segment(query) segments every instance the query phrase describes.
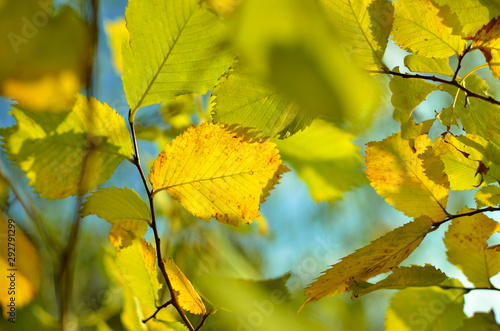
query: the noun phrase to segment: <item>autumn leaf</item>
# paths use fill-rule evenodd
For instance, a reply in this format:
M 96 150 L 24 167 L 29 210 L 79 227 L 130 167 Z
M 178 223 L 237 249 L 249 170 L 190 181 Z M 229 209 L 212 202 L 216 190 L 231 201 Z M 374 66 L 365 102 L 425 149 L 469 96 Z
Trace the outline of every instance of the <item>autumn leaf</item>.
M 390 331 L 394 331 L 409 330 L 414 331 L 421 330 L 452 331 L 461 326 L 466 317 L 463 311 L 464 305 L 464 291 L 459 289 L 443 289 L 435 287 L 428 288 L 411 288 L 400 291 L 391 299 L 385 319 L 385 330 Z M 447 280 L 445 285 L 461 287 L 460 281 L 455 280 Z
M 496 321 L 494 312 L 495 311 L 491 310 L 487 313 L 483 312 L 475 312 L 473 316 L 463 321 L 463 325 L 459 328 L 454 331 L 482 330 L 487 330 L 489 331 L 500 330 L 500 325 Z
M 432 224 L 430 220 L 426 217 L 422 217 L 397 228 L 372 242 L 368 245 L 345 257 L 338 263 L 326 270 L 323 275 L 318 278 L 306 288 L 306 292 L 307 302 L 316 301 L 324 297 L 338 295 L 350 290 L 353 281 L 365 281 L 377 275 L 391 270 L 396 267 L 403 261 L 416 249 L 427 234 L 431 230 Z
M 315 117 L 303 109 L 287 95 L 280 93 L 246 69 L 238 65 L 236 69 L 223 79 L 212 94 L 211 105 L 211 110 L 214 122 L 233 127 L 247 128 L 256 132 L 260 137 L 273 137 L 278 136 L 282 139 L 306 128 Z
M 492 73 L 495 78 L 500 78 L 500 19 L 494 19 L 486 25 L 480 29 L 472 39 L 472 48 L 479 48 L 484 55 Z
M 123 72 L 123 68 L 122 47 L 124 43 L 130 41 L 130 37 L 129 33 L 127 29 L 125 20 L 123 18 L 115 21 L 106 21 L 104 24 L 104 28 L 108 37 L 108 41 L 111 52 L 113 64 L 114 68 L 116 72 L 122 74 Z
M 442 18 L 439 15 L 439 10 L 431 0 L 423 0 L 419 1 L 409 0 L 400 0 L 394 2 L 394 18 L 393 27 L 391 34 L 396 44 L 413 53 L 432 58 L 446 58 L 452 55 L 459 54 L 463 51 L 467 43 L 459 35 L 453 34 L 453 29 L 445 25 Z
M 130 36 L 130 43 L 125 45 L 123 49 L 123 84 L 128 103 L 134 116 L 140 107 L 158 103 L 173 98 L 178 95 L 191 93 L 202 94 L 213 88 L 220 76 L 228 70 L 234 59 L 233 52 L 222 45 L 225 29 L 224 23 L 203 3 L 198 0 L 146 1 L 130 0 L 125 15 Z
M 97 191 L 87 198 L 80 213 L 82 218 L 92 214 L 104 219 L 113 225 L 110 231 L 110 242 L 118 249 L 129 246 L 134 238 L 141 238 L 146 234 L 151 217 L 148 207 L 135 191 L 128 188 L 120 188 L 112 187 Z
M 409 117 L 414 109 L 427 98 L 429 94 L 438 89 L 438 85 L 429 83 L 423 80 L 415 79 L 408 79 L 394 75 L 391 79 L 389 86 L 392 93 L 391 102 L 395 108 L 404 110 L 408 117 Z M 396 67 L 395 71 L 399 72 L 398 68 Z
M 206 313 L 206 309 L 204 304 L 200 297 L 189 280 L 185 276 L 172 259 L 168 259 L 164 261 L 165 268 L 170 281 L 175 291 L 178 292 L 177 297 L 178 301 L 182 308 L 194 314 L 198 315 L 202 315 Z
M 500 253 L 494 249 L 488 249 L 488 245 L 487 240 L 495 233 L 500 232 L 500 223 L 497 222 L 483 214 L 476 214 L 474 215 L 453 219 L 443 239 L 447 249 L 447 256 L 449 261 L 454 264 L 467 276 L 468 280 L 478 287 L 491 287 L 490 278 L 496 275 L 500 270 Z M 467 213 L 473 210 L 466 208 L 460 211 L 459 214 Z
M 485 186 L 476 192 L 475 196 L 475 200 L 478 208 L 489 206 L 493 206 L 492 207 L 496 206 L 500 204 L 500 187 L 495 185 L 488 185 L 490 186 Z
M 425 136 L 419 136 L 415 140 L 413 149 L 408 140 L 402 139 L 400 133 L 396 133 L 380 142 L 370 142 L 367 146 L 365 159 L 366 173 L 371 185 L 380 196 L 384 197 L 387 202 L 410 217 L 419 217 L 423 215 L 430 217 L 434 223 L 444 220 L 447 216 L 446 207 L 449 190 L 444 172 L 436 175 L 441 177 L 440 181 L 436 182 L 432 180 L 426 175 L 421 159 L 423 153 L 431 144 L 430 139 Z
M 283 173 L 290 170 L 282 162 L 275 144 L 270 142 L 261 142 L 250 143 L 219 125 L 206 123 L 189 128 L 185 133 L 173 140 L 171 144 L 166 147 L 155 161 L 149 175 L 155 194 L 164 189 L 194 215 L 207 221 L 213 217 L 221 222 L 236 226 L 247 223 L 259 217 L 259 206 L 266 198 Z
M 24 232 L 16 221 L 11 219 L 7 220 L 0 213 L 0 237 L 3 247 L 0 251 L 0 266 L 1 270 L 0 285 L 4 290 L 0 292 L 0 305 L 1 303 L 4 318 L 13 317 L 9 315 L 11 298 L 15 298 L 15 310 L 24 307 L 34 300 L 39 291 L 42 280 L 41 262 L 37 248 L 32 241 Z M 15 290 L 15 296 L 10 292 Z
M 410 287 L 426 287 L 439 284 L 448 278 L 444 273 L 427 263 L 425 266 L 412 265 L 408 267 L 400 267 L 393 269 L 391 274 L 386 278 L 374 284 L 366 282 L 360 282 L 358 284 L 355 280 L 349 287 L 349 290 L 353 293 L 353 297 L 357 298 L 358 297 L 372 292 L 376 290 L 385 289 L 404 289 Z

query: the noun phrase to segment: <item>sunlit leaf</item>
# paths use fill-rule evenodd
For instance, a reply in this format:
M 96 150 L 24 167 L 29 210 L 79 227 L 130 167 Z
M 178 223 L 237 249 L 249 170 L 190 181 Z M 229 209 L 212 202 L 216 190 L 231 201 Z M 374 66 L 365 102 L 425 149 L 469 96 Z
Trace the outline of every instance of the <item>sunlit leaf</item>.
M 442 18 L 439 15 L 440 11 L 431 0 L 423 0 L 419 1 L 409 0 L 400 0 L 394 2 L 394 17 L 393 28 L 391 33 L 396 44 L 414 53 L 424 56 L 434 58 L 446 58 L 452 55 L 460 54 L 466 46 L 466 41 L 461 39 L 460 35 L 453 34 L 453 29 L 445 25 Z
M 130 36 L 126 26 L 126 21 L 122 18 L 115 21 L 106 21 L 104 25 L 105 30 L 108 37 L 108 41 L 111 52 L 113 65 L 116 71 L 121 74 L 123 71 L 122 62 L 123 64 L 122 52 L 123 44 L 130 41 Z
M 466 216 L 452 220 L 443 240 L 447 249 L 447 256 L 449 261 L 454 264 L 467 276 L 468 280 L 478 287 L 489 287 L 491 284 L 489 279 L 497 274 L 500 270 L 500 252 L 491 249 L 487 249 L 487 239 L 496 232 L 500 232 L 500 223 L 497 222 L 483 214 L 477 214 L 472 216 Z M 459 214 L 472 211 L 471 209 L 465 208 L 460 211 Z
M 453 76 L 454 73 L 450 67 L 449 63 L 447 58 L 431 58 L 413 54 L 409 54 L 404 59 L 404 65 L 410 70 L 414 72 L 418 72 L 438 74 Z
M 0 174 L 0 209 L 7 203 L 9 196 L 9 187 L 8 183 L 4 177 Z
M 492 73 L 495 78 L 500 78 L 500 19 L 494 19 L 479 30 L 476 34 L 472 40 L 472 47 L 480 49 L 489 65 L 490 69 Z
M 496 206 L 500 204 L 500 187 L 495 185 L 491 185 L 483 187 L 475 193 L 475 200 L 478 208 L 489 206 Z
M 0 69 L 0 94 L 15 99 L 24 108 L 39 111 L 64 111 L 71 108 L 75 101 L 75 95 L 90 74 L 89 68 L 93 51 L 91 43 L 91 35 L 87 23 L 79 17 L 73 9 L 63 6 L 53 14 L 52 1 L 26 0 L 22 2 L 6 1 L 0 7 L 0 30 L 5 31 L 4 36 L 0 42 L 0 61 L 2 65 Z
M 456 289 L 446 290 L 435 287 L 429 288 L 412 288 L 399 291 L 391 300 L 387 312 L 385 320 L 385 330 L 390 331 L 413 331 L 421 330 L 452 331 L 461 325 L 466 316 L 463 311 L 464 305 L 463 290 Z M 452 286 L 462 286 L 457 280 L 450 280 L 447 285 Z
M 457 121 L 458 117 L 454 111 L 453 107 L 447 107 L 442 110 L 436 117 L 441 123 L 442 124 L 448 128 L 448 129 L 452 127 L 452 125 L 458 126 L 458 122 Z
M 32 302 L 39 290 L 42 282 L 42 274 L 40 258 L 37 248 L 29 237 L 24 232 L 15 220 L 7 220 L 0 213 L 0 236 L 3 248 L 0 251 L 0 266 L 1 270 L 0 285 L 4 290 L 0 292 L 0 303 L 2 306 L 3 315 L 6 319 L 11 317 L 17 320 L 16 311 Z M 13 316 L 9 315 L 10 309 L 12 298 L 16 299 L 14 302 Z
M 257 131 L 262 137 L 273 137 L 277 136 L 284 138 L 306 128 L 314 118 L 311 114 L 300 107 L 290 98 L 286 95 L 277 91 L 244 68 L 239 67 L 224 78 L 212 95 L 212 105 L 211 109 L 214 122 L 236 127 L 248 128 Z
M 387 202 L 410 217 L 418 217 L 424 215 L 430 217 L 433 222 L 438 222 L 447 218 L 446 207 L 449 189 L 446 182 L 446 175 L 441 172 L 432 177 L 441 177 L 440 181 L 432 181 L 426 174 L 420 157 L 431 143 L 430 139 L 425 136 L 416 137 L 413 147 L 397 133 L 380 142 L 370 142 L 367 146 L 365 160 L 366 174 L 371 184 L 380 196 L 384 197 Z
M 338 295 L 348 291 L 353 280 L 358 281 L 365 281 L 377 275 L 391 270 L 396 267 L 410 255 L 419 245 L 426 235 L 431 229 L 432 223 L 427 217 L 421 217 L 400 227 L 395 229 L 372 242 L 368 245 L 345 257 L 338 263 L 326 270 L 323 275 L 318 278 L 306 288 L 306 292 L 307 302 L 319 300 L 324 297 Z
M 162 287 L 158 281 L 156 267 L 156 256 L 155 249 L 143 239 L 134 239 L 132 244 L 118 251 L 117 256 L 117 263 L 122 275 L 125 280 L 126 284 L 132 293 L 134 297 L 136 297 L 140 303 L 145 317 L 148 317 L 154 313 L 156 309 L 155 304 L 158 304 L 158 292 Z
M 392 273 L 386 278 L 374 284 L 365 282 L 355 283 L 349 287 L 350 291 L 353 293 L 353 297 L 358 297 L 380 289 L 404 289 L 408 287 L 426 287 L 439 284 L 448 278 L 443 272 L 431 265 L 427 264 L 424 266 L 412 265 L 409 267 L 400 267 L 392 269 Z
M 457 331 L 480 330 L 486 330 L 491 331 L 500 330 L 500 325 L 496 321 L 494 312 L 495 311 L 491 310 L 487 313 L 483 312 L 475 312 L 473 316 L 463 321 L 463 325 L 459 328 L 455 330 Z
M 71 111 L 57 114 L 43 113 L 36 113 L 17 108 L 12 109 L 12 113 L 18 124 L 5 132 L 2 138 L 4 147 L 12 160 L 24 171 L 29 179 L 29 183 L 42 197 L 50 199 L 59 199 L 80 193 L 83 194 L 105 182 L 112 175 L 119 163 L 125 159 L 131 160 L 133 155 L 131 139 L 123 118 L 106 104 L 102 104 L 92 97 L 88 102 L 86 97 L 78 95 L 77 102 Z
M 477 31 L 493 19 L 500 15 L 500 4 L 495 0 L 434 0 L 438 5 L 449 7 L 454 14 L 456 14 L 462 26 L 462 30 L 456 32 L 461 33 L 463 37 L 471 37 L 475 35 Z
M 177 298 L 182 308 L 194 314 L 201 315 L 206 313 L 206 309 L 204 304 L 200 297 L 192 285 L 188 278 L 185 276 L 172 259 L 166 259 L 164 263 L 167 274 L 174 290 L 178 293 Z
M 110 241 L 118 248 L 122 248 L 130 245 L 134 237 L 142 238 L 146 233 L 151 216 L 148 207 L 135 191 L 128 188 L 120 188 L 112 187 L 97 191 L 87 198 L 80 213 L 82 217 L 94 214 L 114 225 L 110 232 Z
M 141 107 L 161 102 L 181 94 L 187 94 L 191 93 L 204 94 L 216 84 L 218 78 L 228 70 L 234 59 L 233 53 L 222 45 L 222 41 L 225 31 L 225 27 L 216 14 L 209 10 L 206 5 L 197 0 L 177 0 L 156 2 L 131 0 L 125 14 L 131 42 L 123 47 L 123 85 L 128 102 L 133 114 Z
M 278 142 L 278 148 L 284 160 L 289 163 L 308 186 L 312 197 L 316 201 L 334 201 L 342 197 L 342 193 L 366 181 L 361 170 L 362 164 L 362 158 L 358 147 L 352 141 L 354 136 L 321 120 L 315 120 L 311 127 L 285 140 Z
M 386 0 L 364 0 L 360 1 L 340 0 L 321 0 L 320 2 L 331 24 L 338 32 L 341 37 L 343 42 L 342 46 L 349 57 L 353 56 L 362 68 L 368 70 L 379 70 L 385 67 L 382 59 L 385 51 L 392 26 L 393 16 L 393 7 L 391 2 Z
M 236 226 L 247 223 L 259 217 L 259 204 L 263 202 L 282 174 L 289 169 L 283 165 L 274 143 L 268 142 L 258 143 L 250 143 L 219 125 L 205 123 L 195 127 L 191 127 L 182 135 L 173 140 L 162 152 L 154 163 L 149 176 L 155 193 L 164 189 L 194 215 L 207 221 L 213 217 L 221 222 Z

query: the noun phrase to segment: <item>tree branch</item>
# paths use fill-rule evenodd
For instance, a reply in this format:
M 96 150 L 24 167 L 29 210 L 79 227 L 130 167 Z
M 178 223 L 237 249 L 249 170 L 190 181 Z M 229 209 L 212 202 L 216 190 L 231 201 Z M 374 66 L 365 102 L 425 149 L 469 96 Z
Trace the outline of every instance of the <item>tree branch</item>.
M 437 285 L 439 287 L 445 290 L 457 289 L 462 290 L 467 294 L 468 293 L 472 291 L 479 290 L 485 290 L 500 291 L 500 289 L 495 287 L 478 287 L 474 288 L 464 287 L 453 286 Z
M 441 83 L 449 85 L 456 87 L 466 93 L 466 98 L 470 98 L 470 97 L 479 99 L 490 103 L 496 105 L 500 105 L 500 101 L 497 100 L 490 96 L 484 96 L 473 92 L 463 86 L 455 80 L 451 81 L 434 76 L 415 74 L 411 74 L 401 73 L 393 71 L 370 70 L 369 73 L 389 74 L 400 77 L 410 79 L 421 79 Z
M 141 165 L 137 142 L 134 122 L 132 116 L 132 110 L 129 108 L 129 123 L 131 130 L 134 152 L 134 163 L 139 172 L 148 196 L 152 220 L 150 224 L 154 234 L 158 265 L 166 282 L 168 288 L 171 296 L 171 299 L 164 304 L 160 306 L 157 310 L 151 317 L 147 318 L 144 322 L 154 317 L 162 309 L 166 307 L 170 304 L 174 306 L 184 322 L 190 331 L 195 331 L 195 330 L 178 301 L 176 294 L 168 277 L 162 257 L 161 250 L 161 241 L 157 229 L 156 220 L 152 190 L 150 189 L 145 175 Z
M 487 212 L 500 211 L 500 207 L 494 207 L 488 206 L 490 207 L 480 208 L 466 213 L 453 215 L 449 215 L 445 220 L 433 224 L 434 229 L 436 229 L 441 225 L 453 219 L 467 216 L 471 216 L 477 214 Z

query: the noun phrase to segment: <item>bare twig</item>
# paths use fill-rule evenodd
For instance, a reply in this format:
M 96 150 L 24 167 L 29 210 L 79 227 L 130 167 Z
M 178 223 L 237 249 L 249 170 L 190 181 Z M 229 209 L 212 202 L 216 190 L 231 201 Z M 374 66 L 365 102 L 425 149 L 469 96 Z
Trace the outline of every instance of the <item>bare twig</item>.
M 172 304 L 172 300 L 169 300 L 164 304 L 158 307 L 157 308 L 155 312 L 149 317 L 141 321 L 144 323 L 147 323 L 150 319 L 155 318 L 159 311 L 160 311 L 164 308 L 165 308 L 171 304 Z
M 473 288 L 467 287 L 449 286 L 441 285 L 436 285 L 439 287 L 445 290 L 449 290 L 456 289 L 463 290 L 465 293 L 466 294 L 472 291 L 479 290 L 485 290 L 500 291 L 500 289 L 495 287 L 477 287 Z
M 480 208 L 466 213 L 453 215 L 449 215 L 445 220 L 432 224 L 434 228 L 437 228 L 444 223 L 445 223 L 453 219 L 463 217 L 470 216 L 481 213 L 487 212 L 500 211 L 500 207 L 494 207 L 488 206 L 490 207 Z
M 190 331 L 195 331 L 195 330 L 179 303 L 176 294 L 168 277 L 163 260 L 161 252 L 161 241 L 157 229 L 155 212 L 154 207 L 154 203 L 152 191 L 149 187 L 147 180 L 141 165 L 139 153 L 137 145 L 137 141 L 135 129 L 135 126 L 132 115 L 132 110 L 129 110 L 129 123 L 131 130 L 134 152 L 134 163 L 139 172 L 148 196 L 152 220 L 150 224 L 154 234 L 158 265 L 166 282 L 168 288 L 171 296 L 170 300 L 159 308 L 153 315 L 145 320 L 146 321 L 152 318 L 163 308 L 171 304 L 174 306 L 184 322 Z

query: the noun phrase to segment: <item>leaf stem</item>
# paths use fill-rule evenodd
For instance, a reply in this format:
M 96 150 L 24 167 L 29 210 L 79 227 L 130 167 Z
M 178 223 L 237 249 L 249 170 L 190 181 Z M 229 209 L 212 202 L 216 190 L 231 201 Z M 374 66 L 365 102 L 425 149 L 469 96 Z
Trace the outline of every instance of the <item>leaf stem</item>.
M 137 144 L 137 140 L 133 118 L 132 110 L 129 108 L 129 123 L 131 130 L 134 152 L 134 163 L 139 172 L 148 196 L 152 220 L 151 218 L 150 226 L 154 234 L 158 265 L 166 282 L 168 288 L 171 296 L 171 299 L 164 304 L 158 307 L 156 312 L 142 322 L 146 323 L 149 319 L 154 318 L 159 311 L 171 304 L 174 306 L 189 330 L 192 331 L 196 331 L 195 330 L 178 301 L 177 296 L 168 277 L 163 260 L 161 252 L 161 241 L 158 233 L 154 206 L 153 193 L 149 186 L 144 172 L 142 168 Z

